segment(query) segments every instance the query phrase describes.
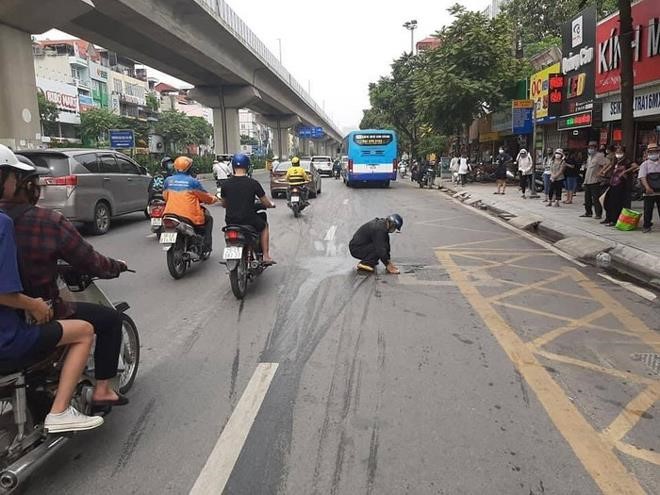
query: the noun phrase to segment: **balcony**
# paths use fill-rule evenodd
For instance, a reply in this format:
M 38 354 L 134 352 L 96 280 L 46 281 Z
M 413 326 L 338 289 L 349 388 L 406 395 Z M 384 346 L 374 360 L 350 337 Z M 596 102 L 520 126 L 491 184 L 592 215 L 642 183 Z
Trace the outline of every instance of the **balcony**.
M 69 63 L 72 67 L 73 66 L 81 68 L 87 68 L 88 66 L 88 61 L 85 59 L 78 56 L 70 56 L 68 57 Z

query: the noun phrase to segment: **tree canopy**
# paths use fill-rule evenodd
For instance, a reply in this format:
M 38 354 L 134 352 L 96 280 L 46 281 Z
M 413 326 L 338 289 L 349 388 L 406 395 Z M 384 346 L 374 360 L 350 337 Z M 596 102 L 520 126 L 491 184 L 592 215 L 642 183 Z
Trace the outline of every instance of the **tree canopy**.
M 42 128 L 42 133 L 46 135 L 53 133 L 57 127 L 57 120 L 59 116 L 59 111 L 56 104 L 48 100 L 42 92 L 37 93 L 38 106 Z

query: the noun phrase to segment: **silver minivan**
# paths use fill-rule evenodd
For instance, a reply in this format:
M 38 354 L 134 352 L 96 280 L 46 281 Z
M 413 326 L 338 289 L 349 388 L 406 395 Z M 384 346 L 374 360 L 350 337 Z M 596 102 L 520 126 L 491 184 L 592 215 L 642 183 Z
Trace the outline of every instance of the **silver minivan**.
M 17 152 L 33 161 L 38 166 L 50 168 L 51 175 L 41 179 L 42 188 L 39 206 L 56 210 L 72 221 L 85 223 L 92 233 L 99 235 L 108 232 L 112 217 L 134 212 L 145 211 L 148 203 L 148 190 L 151 179 L 145 168 L 139 165 L 124 154 L 110 150 L 92 149 L 49 149 L 47 150 L 26 150 Z

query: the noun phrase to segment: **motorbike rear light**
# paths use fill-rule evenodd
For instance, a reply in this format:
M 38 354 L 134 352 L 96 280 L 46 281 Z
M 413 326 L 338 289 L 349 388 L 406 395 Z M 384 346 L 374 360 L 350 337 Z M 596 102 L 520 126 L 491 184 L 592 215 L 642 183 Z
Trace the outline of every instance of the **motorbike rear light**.
M 154 206 L 150 207 L 150 216 L 152 217 L 159 218 L 163 216 L 164 210 L 164 206 Z
M 348 169 L 349 173 L 353 173 L 353 161 L 354 160 L 350 159 L 348 161 Z
M 46 185 L 47 186 L 51 185 L 60 186 L 76 186 L 78 183 L 78 179 L 76 175 L 67 175 L 69 176 L 53 177 L 43 177 L 41 181 L 42 185 Z
M 299 192 L 298 188 L 293 188 L 292 191 L 293 193 L 297 193 Z
M 163 220 L 163 226 L 168 229 L 176 229 L 178 226 L 180 222 L 176 219 L 169 217 L 165 217 Z
M 225 234 L 226 241 L 227 240 L 232 241 L 236 241 L 239 239 L 240 235 L 239 231 L 233 230 L 228 230 Z

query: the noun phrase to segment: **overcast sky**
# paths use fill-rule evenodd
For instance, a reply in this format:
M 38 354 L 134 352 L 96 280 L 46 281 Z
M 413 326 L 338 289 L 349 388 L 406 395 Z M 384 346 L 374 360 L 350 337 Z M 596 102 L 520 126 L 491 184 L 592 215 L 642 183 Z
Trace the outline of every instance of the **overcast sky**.
M 412 19 L 418 20 L 418 28 L 415 32 L 415 41 L 422 39 L 452 21 L 446 10 L 457 0 L 332 0 L 323 6 L 306 0 L 226 0 L 234 10 L 269 47 L 276 57 L 279 53 L 279 39 L 281 39 L 283 64 L 305 88 L 311 85 L 311 94 L 320 106 L 324 104 L 326 111 L 336 123 L 345 128 L 357 127 L 362 117 L 362 110 L 368 107 L 368 84 L 389 72 L 389 66 L 394 59 L 410 49 L 410 34 L 401 24 Z M 473 10 L 481 10 L 490 4 L 490 0 L 462 0 L 462 4 Z M 47 32 L 43 37 L 58 38 L 59 32 Z M 170 78 L 160 77 L 169 82 Z

